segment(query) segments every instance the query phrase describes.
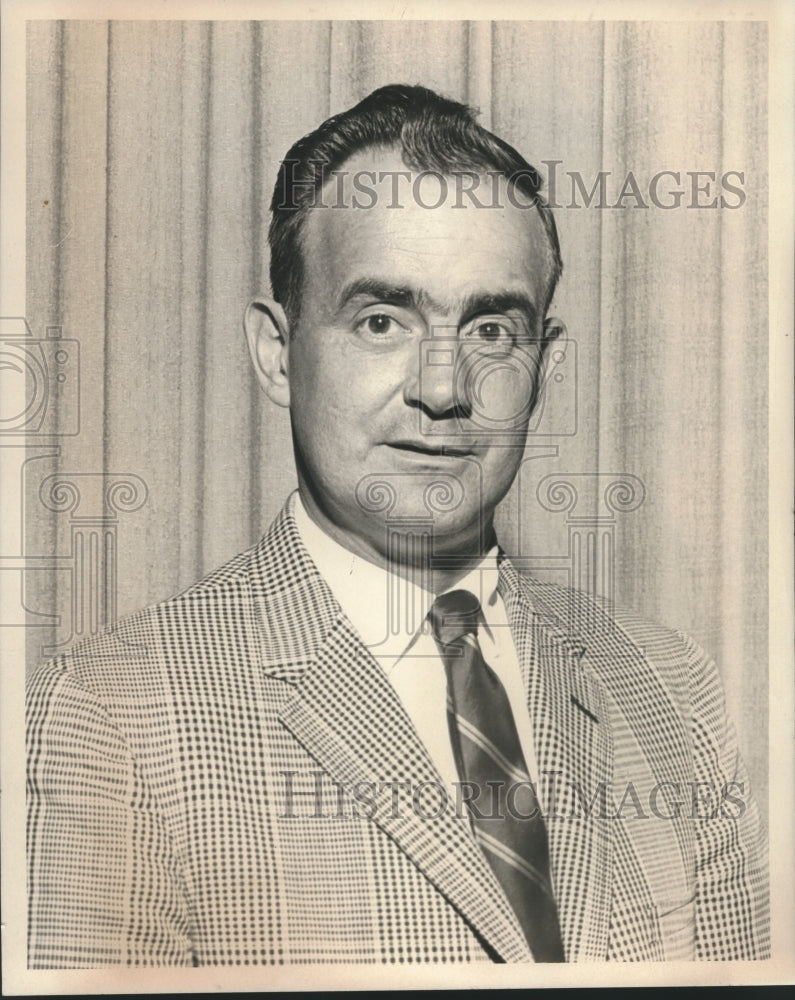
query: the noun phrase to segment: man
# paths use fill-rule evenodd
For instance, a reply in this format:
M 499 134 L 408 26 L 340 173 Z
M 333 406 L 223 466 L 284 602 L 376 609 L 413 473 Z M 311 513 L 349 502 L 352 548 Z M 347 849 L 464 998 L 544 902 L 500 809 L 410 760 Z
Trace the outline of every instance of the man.
M 513 149 L 477 125 L 467 109 L 421 88 L 384 87 L 293 146 L 281 167 L 272 202 L 271 293 L 250 303 L 244 322 L 258 379 L 272 402 L 290 409 L 299 489 L 258 545 L 174 599 L 145 610 L 42 667 L 30 682 L 29 964 L 57 968 L 118 964 L 388 963 L 765 957 L 768 946 L 764 845 L 758 817 L 725 713 L 716 669 L 688 638 L 627 615 L 612 615 L 584 595 L 523 579 L 496 544 L 492 515 L 517 473 L 547 347 L 562 327 L 547 314 L 561 266 L 556 230 L 535 172 Z

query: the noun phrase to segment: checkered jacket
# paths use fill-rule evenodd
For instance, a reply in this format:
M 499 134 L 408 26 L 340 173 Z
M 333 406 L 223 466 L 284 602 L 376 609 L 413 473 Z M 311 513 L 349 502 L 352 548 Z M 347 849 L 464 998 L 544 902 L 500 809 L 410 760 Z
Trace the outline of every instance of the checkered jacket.
M 173 599 L 129 617 L 39 668 L 29 683 L 29 965 L 34 968 L 85 968 L 106 965 L 239 965 L 326 962 L 399 963 L 532 960 L 517 920 L 463 818 L 441 802 L 437 772 L 388 680 L 338 606 L 300 541 L 289 503 L 260 544 Z M 554 879 L 567 960 L 741 959 L 767 956 L 768 938 L 764 840 L 713 666 L 688 638 L 633 617 L 609 615 L 581 594 L 526 580 L 504 559 L 499 581 L 526 681 Z

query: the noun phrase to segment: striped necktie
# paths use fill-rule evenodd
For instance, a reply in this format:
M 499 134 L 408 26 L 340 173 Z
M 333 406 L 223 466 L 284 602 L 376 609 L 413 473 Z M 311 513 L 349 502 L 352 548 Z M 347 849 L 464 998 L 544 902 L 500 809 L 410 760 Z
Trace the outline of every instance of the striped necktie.
M 459 590 L 440 595 L 429 612 L 432 630 L 445 665 L 448 691 L 448 724 L 460 780 L 471 796 L 468 806 L 475 837 L 500 882 L 522 926 L 534 959 L 538 962 L 561 962 L 565 960 L 550 872 L 547 834 L 535 790 L 531 784 L 505 688 L 484 660 L 477 638 L 478 621 L 483 617 L 478 599 L 468 591 Z

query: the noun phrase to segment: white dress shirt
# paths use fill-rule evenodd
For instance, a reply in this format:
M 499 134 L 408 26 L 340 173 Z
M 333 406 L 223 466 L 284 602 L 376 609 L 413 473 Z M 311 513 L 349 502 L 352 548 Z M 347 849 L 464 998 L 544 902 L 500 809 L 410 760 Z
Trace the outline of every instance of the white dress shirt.
M 452 798 L 459 780 L 450 740 L 447 719 L 447 696 L 445 668 L 425 618 L 436 596 L 406 578 L 378 566 L 344 548 L 311 520 L 298 495 L 295 506 L 295 517 L 301 539 L 340 606 L 393 685 Z M 498 590 L 497 545 L 450 590 L 466 589 L 480 600 L 486 625 L 478 628 L 478 638 L 484 658 L 506 689 L 530 778 L 535 781 L 537 774 L 526 691 L 504 605 Z

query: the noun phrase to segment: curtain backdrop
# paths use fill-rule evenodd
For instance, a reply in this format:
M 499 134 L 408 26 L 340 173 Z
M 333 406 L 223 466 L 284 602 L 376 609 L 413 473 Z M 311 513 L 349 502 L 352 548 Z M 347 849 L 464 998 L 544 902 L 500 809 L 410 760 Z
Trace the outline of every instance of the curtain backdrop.
M 279 160 L 296 138 L 387 82 L 420 83 L 481 108 L 481 121 L 516 146 L 554 185 L 565 272 L 553 308 L 570 329 L 565 356 L 552 364 L 542 424 L 531 438 L 521 475 L 499 514 L 500 540 L 536 574 L 583 584 L 689 633 L 717 658 L 753 777 L 764 801 L 767 759 L 767 496 L 766 27 L 759 23 L 427 22 L 30 22 L 28 33 L 27 154 L 27 318 L 35 339 L 59 325 L 72 368 L 47 399 L 49 425 L 32 441 L 24 474 L 27 515 L 25 550 L 33 568 L 25 576 L 31 656 L 182 588 L 259 538 L 295 483 L 287 414 L 268 404 L 253 378 L 242 333 L 242 310 L 255 293 L 268 290 L 267 207 Z M 650 177 L 671 170 L 658 184 L 658 202 L 681 203 L 665 209 L 649 201 Z

